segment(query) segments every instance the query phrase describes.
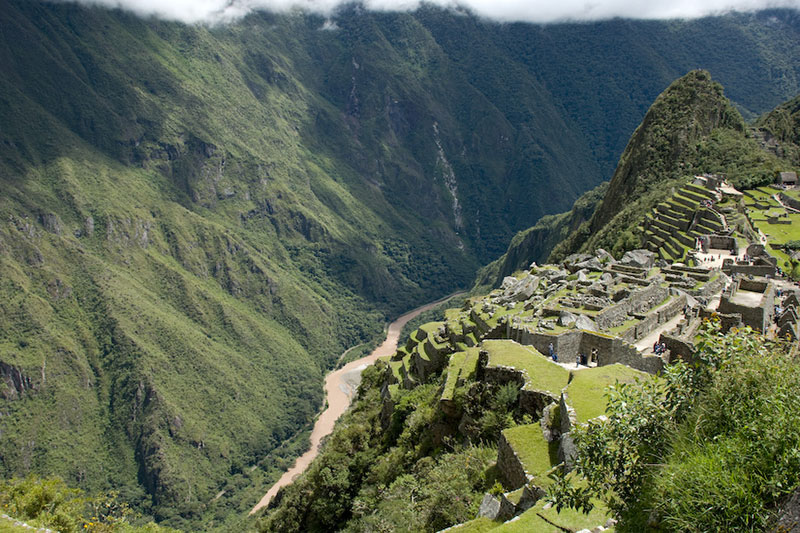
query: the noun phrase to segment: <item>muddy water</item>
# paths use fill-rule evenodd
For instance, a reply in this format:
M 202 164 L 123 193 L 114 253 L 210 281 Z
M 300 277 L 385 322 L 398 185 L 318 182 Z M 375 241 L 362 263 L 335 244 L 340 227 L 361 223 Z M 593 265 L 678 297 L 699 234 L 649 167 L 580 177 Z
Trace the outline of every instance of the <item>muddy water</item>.
M 307 468 L 318 454 L 321 440 L 332 432 L 336 421 L 348 408 L 359 384 L 361 371 L 381 357 L 393 355 L 396 350 L 401 330 L 407 322 L 444 301 L 461 293 L 457 293 L 415 309 L 401 316 L 389 325 L 386 340 L 368 356 L 349 363 L 343 367 L 328 374 L 325 380 L 325 388 L 327 407 L 318 418 L 311 433 L 311 445 L 309 450 L 297 459 L 295 463 L 269 490 L 252 510 L 251 514 L 266 506 L 280 488 L 290 483 Z

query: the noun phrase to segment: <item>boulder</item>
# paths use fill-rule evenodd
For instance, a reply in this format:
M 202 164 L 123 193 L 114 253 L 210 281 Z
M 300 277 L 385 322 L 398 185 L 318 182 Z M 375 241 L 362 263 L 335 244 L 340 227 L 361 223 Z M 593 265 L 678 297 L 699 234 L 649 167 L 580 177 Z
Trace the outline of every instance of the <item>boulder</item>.
M 615 263 L 616 261 L 610 253 L 601 248 L 600 248 L 595 251 L 595 257 L 602 263 L 607 265 Z
M 555 442 L 560 436 L 560 419 L 558 416 L 558 403 L 554 402 L 545 407 L 540 418 L 540 423 L 545 440 L 549 442 Z
M 573 265 L 574 268 L 579 269 L 585 269 L 591 271 L 600 272 L 604 270 L 603 264 L 596 258 L 593 257 L 585 261 Z
M 536 276 L 528 276 L 513 287 L 514 293 L 513 297 L 517 301 L 525 301 L 532 297 L 536 292 L 538 290 L 540 278 Z
M 513 286 L 518 281 L 515 277 L 511 276 L 505 276 L 501 284 L 501 289 L 506 290 Z
M 558 451 L 558 461 L 564 463 L 565 471 L 569 472 L 573 469 L 576 457 L 577 457 L 577 447 L 570 433 L 566 433 L 561 435 Z
M 577 317 L 576 315 L 567 311 L 562 311 L 559 316 L 558 325 L 564 327 L 570 327 L 576 323 Z
M 636 267 L 645 269 L 649 269 L 653 267 L 655 263 L 655 254 L 649 250 L 639 249 L 626 252 L 622 259 L 618 262 L 623 265 Z
M 777 528 L 773 531 L 780 531 L 788 533 L 796 533 L 800 532 L 800 489 L 797 489 L 787 501 L 780 506 L 777 513 L 778 519 Z
M 485 517 L 494 520 L 498 517 L 501 507 L 500 500 L 492 495 L 487 493 L 484 497 L 480 505 L 478 513 L 478 517 Z
M 592 319 L 585 315 L 578 315 L 575 322 L 575 327 L 578 329 L 595 332 L 599 331 L 596 324 Z
M 574 272 L 580 268 L 580 267 L 575 266 L 581 263 L 593 258 L 590 254 L 572 254 L 565 259 L 563 263 L 566 269 L 567 269 L 571 272 Z

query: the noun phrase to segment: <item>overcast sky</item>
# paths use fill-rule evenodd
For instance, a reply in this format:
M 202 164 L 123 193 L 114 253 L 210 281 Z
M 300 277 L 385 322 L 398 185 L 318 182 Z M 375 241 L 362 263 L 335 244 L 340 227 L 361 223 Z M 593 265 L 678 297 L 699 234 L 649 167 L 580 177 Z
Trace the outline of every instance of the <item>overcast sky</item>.
M 456 7 L 467 8 L 480 15 L 500 21 L 521 21 L 545 23 L 572 20 L 598 20 L 616 17 L 648 19 L 691 18 L 734 11 L 749 11 L 777 7 L 787 7 L 800 9 L 800 0 L 428 0 L 428 3 L 446 7 Z M 298 7 L 324 15 L 331 15 L 337 6 L 344 4 L 347 0 L 77 0 L 83 3 L 124 8 L 145 16 L 154 15 L 163 18 L 188 22 L 217 22 L 239 18 L 254 10 L 284 11 Z M 362 0 L 363 4 L 370 9 L 394 11 L 413 10 L 422 3 L 415 0 Z

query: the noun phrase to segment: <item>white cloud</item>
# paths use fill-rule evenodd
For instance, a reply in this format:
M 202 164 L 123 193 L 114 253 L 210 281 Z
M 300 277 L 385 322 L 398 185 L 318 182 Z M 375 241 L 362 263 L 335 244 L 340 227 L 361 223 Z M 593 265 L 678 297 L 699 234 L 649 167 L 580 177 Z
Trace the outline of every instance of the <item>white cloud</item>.
M 602 20 L 616 17 L 646 19 L 692 18 L 734 11 L 751 11 L 779 7 L 800 9 L 800 0 L 560 0 L 556 2 L 549 0 L 428 0 L 427 3 L 447 8 L 466 8 L 481 16 L 502 21 L 519 21 L 545 23 L 572 20 Z M 218 22 L 238 19 L 253 11 L 260 10 L 283 12 L 297 8 L 328 16 L 332 15 L 338 7 L 349 0 L 76 0 L 82 3 L 123 8 L 144 16 L 152 16 L 191 23 L 200 22 Z M 422 2 L 418 0 L 362 0 L 363 5 L 369 9 L 381 11 L 407 11 L 416 9 Z

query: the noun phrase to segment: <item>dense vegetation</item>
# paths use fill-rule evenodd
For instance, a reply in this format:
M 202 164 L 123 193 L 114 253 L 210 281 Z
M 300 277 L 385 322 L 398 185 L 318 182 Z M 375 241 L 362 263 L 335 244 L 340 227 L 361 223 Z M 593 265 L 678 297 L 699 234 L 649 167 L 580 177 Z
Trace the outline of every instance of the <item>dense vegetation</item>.
M 60 533 L 76 533 L 83 532 L 106 533 L 169 533 L 177 531 L 151 522 L 137 525 L 142 519 L 114 492 L 90 496 L 78 489 L 69 488 L 60 478 L 51 478 L 43 479 L 32 475 L 22 479 L 16 479 L 0 482 L 0 506 L 4 514 L 22 521 L 29 526 L 54 530 Z M 30 530 L 23 527 L 14 527 L 13 522 L 0 519 L 0 530 L 16 532 Z
M 749 329 L 722 334 L 717 324 L 709 323 L 697 348 L 694 364 L 679 362 L 669 367 L 663 376 L 632 385 L 619 385 L 609 390 L 608 420 L 592 421 L 577 434 L 578 460 L 575 469 L 587 483 L 577 488 L 568 482 L 554 485 L 549 498 L 561 505 L 590 508 L 589 496 L 600 496 L 621 518 L 617 531 L 766 531 L 775 521 L 775 509 L 800 483 L 800 401 L 795 393 L 800 383 L 800 367 L 785 345 L 771 342 Z
M 305 443 L 305 436 L 322 400 L 320 378 L 349 346 L 374 342 L 386 318 L 469 284 L 477 266 L 501 254 L 513 232 L 533 225 L 541 216 L 566 210 L 579 195 L 607 178 L 619 151 L 651 101 L 673 78 L 700 63 L 730 86 L 742 111 L 760 113 L 798 91 L 798 22 L 793 11 L 738 15 L 692 22 L 642 23 L 621 21 L 561 26 L 500 25 L 432 8 L 401 14 L 369 13 L 352 6 L 335 15 L 336 31 L 323 30 L 323 19 L 305 14 L 255 14 L 235 24 L 210 28 L 138 18 L 124 12 L 57 2 L 0 0 L 0 370 L 3 407 L 0 471 L 6 477 L 40 471 L 92 492 L 113 488 L 139 512 L 186 529 L 234 527 L 225 520 L 244 513 Z M 700 53 L 690 42 L 701 35 L 707 44 Z
M 378 531 L 434 531 L 472 518 L 484 492 L 492 486 L 496 475 L 491 467 L 496 456 L 496 448 L 481 446 L 464 446 L 451 439 L 443 446 L 437 433 L 452 431 L 445 428 L 451 424 L 438 408 L 441 380 L 402 392 L 391 415 L 387 431 L 381 424 L 380 384 L 383 380 L 384 363 L 365 370 L 358 400 L 342 419 L 320 455 L 301 479 L 283 489 L 271 506 L 278 508 L 261 521 L 260 530 L 266 532 L 322 531 L 341 530 L 357 532 Z

